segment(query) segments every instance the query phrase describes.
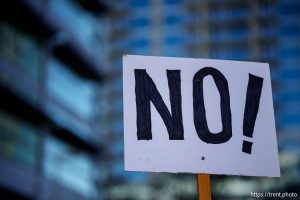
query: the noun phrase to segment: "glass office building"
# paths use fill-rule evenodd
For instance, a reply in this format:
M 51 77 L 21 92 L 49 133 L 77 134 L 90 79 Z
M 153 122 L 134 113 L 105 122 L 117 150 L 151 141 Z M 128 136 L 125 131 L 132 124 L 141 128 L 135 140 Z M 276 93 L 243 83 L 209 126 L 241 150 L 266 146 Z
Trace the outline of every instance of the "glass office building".
M 97 1 L 82 1 L 56 0 L 52 1 L 36 0 L 14 0 L 0 2 L 0 92 L 1 99 L 0 122 L 0 199 L 101 199 L 101 189 L 98 183 L 101 177 L 97 163 L 100 150 L 100 141 L 101 129 L 100 125 L 99 92 L 106 70 L 102 62 L 103 19 L 101 15 L 106 9 L 105 5 Z

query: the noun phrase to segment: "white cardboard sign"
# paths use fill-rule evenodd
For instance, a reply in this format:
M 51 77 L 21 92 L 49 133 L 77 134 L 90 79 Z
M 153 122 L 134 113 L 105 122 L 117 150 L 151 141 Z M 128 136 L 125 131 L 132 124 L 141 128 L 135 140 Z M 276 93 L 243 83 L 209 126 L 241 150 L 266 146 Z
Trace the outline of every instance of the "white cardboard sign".
M 123 83 L 124 117 L 125 171 L 180 172 L 258 176 L 279 177 L 280 173 L 271 87 L 269 64 L 265 63 L 203 59 L 160 57 L 125 55 L 123 59 Z

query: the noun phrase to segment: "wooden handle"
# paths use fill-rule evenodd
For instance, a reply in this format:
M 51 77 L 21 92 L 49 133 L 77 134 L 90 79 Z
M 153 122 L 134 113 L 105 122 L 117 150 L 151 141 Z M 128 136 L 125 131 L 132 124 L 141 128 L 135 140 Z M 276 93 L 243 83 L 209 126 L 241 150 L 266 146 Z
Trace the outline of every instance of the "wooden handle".
M 210 176 L 207 174 L 197 174 L 197 178 L 198 192 L 198 200 L 211 200 L 211 193 L 210 180 Z

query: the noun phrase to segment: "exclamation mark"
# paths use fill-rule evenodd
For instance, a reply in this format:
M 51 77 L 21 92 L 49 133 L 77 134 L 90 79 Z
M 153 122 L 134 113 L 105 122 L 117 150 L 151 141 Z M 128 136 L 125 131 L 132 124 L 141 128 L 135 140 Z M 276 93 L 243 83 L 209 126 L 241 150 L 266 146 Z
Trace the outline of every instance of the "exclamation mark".
M 264 78 L 249 74 L 249 78 L 248 82 L 247 91 L 246 101 L 244 113 L 243 128 L 243 135 L 247 137 L 252 138 L 256 119 L 259 107 L 260 100 L 262 87 L 263 83 L 263 79 Z M 246 153 L 251 154 L 253 142 L 247 141 L 248 140 L 243 140 L 242 152 Z

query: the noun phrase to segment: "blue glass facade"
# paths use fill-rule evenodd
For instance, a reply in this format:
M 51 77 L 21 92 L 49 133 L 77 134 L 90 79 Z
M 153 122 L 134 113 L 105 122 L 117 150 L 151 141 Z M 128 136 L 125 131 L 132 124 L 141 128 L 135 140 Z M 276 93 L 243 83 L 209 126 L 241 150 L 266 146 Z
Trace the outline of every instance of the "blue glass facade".
M 300 114 L 299 110 L 300 104 L 300 91 L 299 84 L 300 80 L 299 76 L 300 46 L 300 31 L 299 33 L 300 26 L 297 20 L 300 16 L 300 3 L 296 1 L 280 1 L 279 6 L 279 16 L 278 21 L 279 29 L 278 33 L 279 33 L 278 41 L 279 45 L 279 58 L 278 80 L 281 84 L 281 88 L 278 94 L 278 100 L 280 105 L 279 112 L 277 120 L 278 127 L 286 134 L 294 135 L 299 134 L 300 126 Z M 289 141 L 285 141 L 284 146 L 287 146 Z
M 101 177 L 96 160 L 99 154 L 99 142 L 101 133 L 99 116 L 102 111 L 99 107 L 99 91 L 104 69 L 98 60 L 103 58 L 104 49 L 102 40 L 105 33 L 100 17 L 102 4 L 97 1 L 75 1 L 65 0 L 43 1 L 39 0 L 31 1 L 24 0 L 18 1 L 0 2 L 0 76 L 0 94 L 1 98 L 0 109 L 0 199 L 72 199 L 76 200 L 99 199 L 103 198 L 97 183 Z M 94 6 L 98 6 L 99 10 Z
M 0 199 L 22 199 L 2 196 L 10 194 L 5 188 L 22 194 L 23 199 L 68 199 L 76 200 L 95 199 L 193 199 L 197 198 L 196 181 L 194 175 L 183 175 L 124 172 L 122 73 L 122 55 L 127 54 L 208 58 L 266 62 L 270 63 L 277 130 L 282 172 L 282 179 L 263 179 L 232 177 L 212 177 L 213 189 L 216 199 L 246 199 L 251 191 L 300 191 L 292 188 L 299 188 L 300 144 L 300 66 L 300 3 L 296 0 L 255 0 L 251 1 L 233 0 L 142 0 L 106 1 L 111 10 L 103 15 L 101 0 L 33 0 L 11 0 L 0 3 L 0 92 L 1 96 L 0 111 Z

